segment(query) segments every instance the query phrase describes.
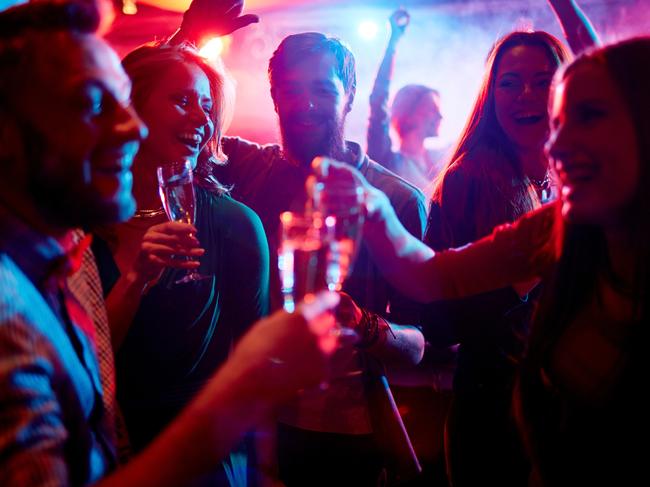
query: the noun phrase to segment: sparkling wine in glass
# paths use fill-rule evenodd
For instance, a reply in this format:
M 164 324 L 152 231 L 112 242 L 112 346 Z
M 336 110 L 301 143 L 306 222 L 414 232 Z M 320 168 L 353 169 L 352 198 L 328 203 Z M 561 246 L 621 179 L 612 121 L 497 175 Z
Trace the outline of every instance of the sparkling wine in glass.
M 157 174 L 159 186 L 159 193 L 164 209 L 170 221 L 176 221 L 185 223 L 194 224 L 196 215 L 196 203 L 193 182 L 193 175 L 191 161 L 183 161 L 164 165 L 157 168 Z M 189 269 L 183 277 L 175 282 L 176 284 L 197 281 L 208 277 L 200 274 L 194 269 Z
M 364 221 L 363 204 L 365 195 L 362 187 L 340 187 L 319 182 L 314 188 L 313 205 L 315 211 L 323 216 L 327 234 L 326 271 L 325 277 L 328 289 L 332 291 L 341 291 L 344 281 L 351 273 L 359 248 Z
M 317 214 L 303 214 L 292 212 L 285 212 L 280 215 L 281 224 L 280 244 L 278 250 L 278 266 L 283 297 L 283 307 L 288 312 L 293 312 L 297 302 L 308 297 L 318 291 L 326 288 L 325 270 L 326 262 L 324 253 L 326 249 L 326 229 L 322 218 Z

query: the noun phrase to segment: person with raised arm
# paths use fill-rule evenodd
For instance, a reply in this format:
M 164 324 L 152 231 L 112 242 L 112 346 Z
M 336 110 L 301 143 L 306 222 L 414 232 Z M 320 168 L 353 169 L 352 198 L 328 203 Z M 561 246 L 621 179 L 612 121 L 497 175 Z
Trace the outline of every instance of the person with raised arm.
M 397 47 L 410 22 L 410 16 L 406 10 L 400 8 L 392 13 L 389 20 L 391 32 L 387 46 L 376 76 L 370 98 L 370 113 L 367 132 L 367 150 L 370 157 L 416 186 L 430 197 L 432 189 L 432 183 L 440 168 L 440 155 L 426 148 L 424 143 L 427 138 L 437 137 L 442 116 L 440 109 L 440 96 L 437 90 L 421 84 L 408 84 L 399 89 L 395 95 L 389 111 L 388 101 Z M 399 150 L 393 152 L 390 134 L 391 125 L 399 136 Z

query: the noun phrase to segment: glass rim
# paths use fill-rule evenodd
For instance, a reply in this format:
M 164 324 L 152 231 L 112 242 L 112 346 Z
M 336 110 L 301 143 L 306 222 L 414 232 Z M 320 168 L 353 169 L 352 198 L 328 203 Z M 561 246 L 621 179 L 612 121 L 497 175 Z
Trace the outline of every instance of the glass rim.
M 160 165 L 156 167 L 156 173 L 159 184 L 164 184 L 166 183 L 165 179 L 172 175 L 179 174 L 184 174 L 186 171 L 191 183 L 193 181 L 193 177 L 194 169 L 192 168 L 192 164 L 190 160 L 185 160 L 183 161 L 174 161 L 170 163 Z M 164 174 L 164 171 L 172 169 L 170 168 L 183 168 L 183 172 L 168 174 Z

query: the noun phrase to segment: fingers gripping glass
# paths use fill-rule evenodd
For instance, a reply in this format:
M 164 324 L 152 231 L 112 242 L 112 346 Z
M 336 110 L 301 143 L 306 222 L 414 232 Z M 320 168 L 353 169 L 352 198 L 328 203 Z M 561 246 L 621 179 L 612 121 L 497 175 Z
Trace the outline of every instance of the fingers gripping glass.
M 361 186 L 343 187 L 319 182 L 314 186 L 313 199 L 313 210 L 324 217 L 328 230 L 328 243 L 326 280 L 328 289 L 332 291 L 341 291 L 345 280 L 352 271 L 354 262 L 358 253 L 364 221 L 363 205 L 365 200 L 365 192 Z
M 278 265 L 284 302 L 284 309 L 289 312 L 293 312 L 298 301 L 323 289 L 334 291 L 341 291 L 344 282 L 351 272 L 357 254 L 363 226 L 363 203 L 365 195 L 362 188 L 339 188 L 318 183 L 315 188 L 313 211 L 305 213 L 285 212 L 281 214 L 281 232 L 278 253 Z
M 196 203 L 193 182 L 193 174 L 190 161 L 177 162 L 157 167 L 157 173 L 160 197 L 166 213 L 170 221 L 174 221 L 192 224 L 195 224 L 196 212 Z M 210 277 L 199 274 L 195 269 L 189 269 L 183 277 L 175 282 L 176 284 L 197 281 Z M 185 257 L 186 260 L 190 260 L 190 257 Z

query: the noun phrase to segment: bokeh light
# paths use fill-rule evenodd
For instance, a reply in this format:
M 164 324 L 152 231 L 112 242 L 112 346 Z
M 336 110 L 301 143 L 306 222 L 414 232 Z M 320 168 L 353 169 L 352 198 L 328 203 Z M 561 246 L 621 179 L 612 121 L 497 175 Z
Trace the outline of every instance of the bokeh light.
M 365 20 L 359 23 L 358 32 L 360 37 L 366 40 L 371 40 L 375 39 L 378 33 L 379 29 L 377 23 L 371 20 Z

